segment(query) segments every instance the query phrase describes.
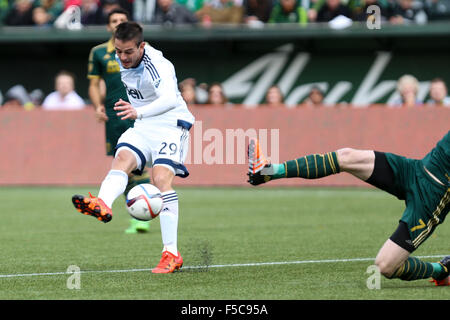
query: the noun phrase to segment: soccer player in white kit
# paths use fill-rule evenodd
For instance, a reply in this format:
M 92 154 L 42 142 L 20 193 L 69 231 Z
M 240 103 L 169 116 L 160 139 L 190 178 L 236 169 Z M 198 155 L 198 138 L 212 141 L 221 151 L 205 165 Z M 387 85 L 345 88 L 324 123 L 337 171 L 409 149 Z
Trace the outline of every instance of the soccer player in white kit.
M 121 119 L 135 119 L 134 127 L 125 131 L 119 139 L 111 168 L 101 185 L 98 197 L 75 195 L 71 198 L 77 210 L 87 215 L 91 215 L 104 222 L 112 220 L 112 203 L 125 191 L 129 173 L 139 173 L 147 164 L 152 166 L 152 182 L 162 193 L 164 206 L 159 216 L 161 228 L 163 247 L 162 257 L 156 268 L 152 269 L 152 273 L 171 273 L 182 267 L 183 260 L 177 248 L 178 210 L 178 196 L 171 186 L 175 176 L 187 177 L 189 173 L 183 163 L 187 154 L 189 135 L 189 130 L 194 122 L 194 117 L 189 111 L 179 91 L 174 67 L 170 61 L 163 57 L 162 53 L 144 42 L 142 29 L 136 22 L 123 22 L 116 28 L 115 37 L 116 58 L 119 62 L 122 82 L 124 83 L 130 102 L 119 100 L 114 108 Z

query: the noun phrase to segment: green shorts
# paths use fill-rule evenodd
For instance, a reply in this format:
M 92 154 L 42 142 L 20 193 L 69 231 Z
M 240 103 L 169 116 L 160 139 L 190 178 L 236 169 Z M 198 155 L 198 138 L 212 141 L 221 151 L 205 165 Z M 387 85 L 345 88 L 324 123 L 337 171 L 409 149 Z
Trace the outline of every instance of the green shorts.
M 117 142 L 120 137 L 128 128 L 133 127 L 134 121 L 132 120 L 122 120 L 115 114 L 107 114 L 109 120 L 105 123 L 106 145 L 106 155 L 114 155 Z
M 410 237 L 411 245 L 416 249 L 432 234 L 437 226 L 443 222 L 450 208 L 450 190 L 445 186 L 441 185 L 430 176 L 425 170 L 422 161 L 408 158 L 390 153 L 385 153 L 386 158 L 393 171 L 394 176 L 392 190 L 392 194 L 396 195 L 399 199 L 405 200 L 406 208 L 400 220 L 407 224 Z

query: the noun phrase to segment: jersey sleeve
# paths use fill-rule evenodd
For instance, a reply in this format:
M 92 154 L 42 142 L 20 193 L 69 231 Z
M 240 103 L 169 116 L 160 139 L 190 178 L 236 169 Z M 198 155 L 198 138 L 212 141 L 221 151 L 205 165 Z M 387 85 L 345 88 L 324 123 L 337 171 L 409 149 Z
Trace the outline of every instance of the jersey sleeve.
M 147 63 L 145 67 L 150 76 L 148 79 L 151 81 L 157 96 L 157 98 L 149 104 L 135 109 L 139 118 L 151 117 L 163 114 L 176 107 L 178 102 L 177 97 L 178 89 L 173 65 L 166 61 L 162 63 L 158 63 L 156 68 L 152 63 L 151 65 Z
M 173 66 L 170 62 L 166 61 L 164 63 L 158 64 L 158 69 L 156 70 L 157 74 L 153 83 L 156 92 L 158 96 L 171 95 L 176 95 L 178 88 L 177 82 L 175 74 L 175 70 Z
M 91 49 L 88 60 L 88 67 L 87 78 L 90 79 L 99 77 L 100 79 L 101 75 L 101 65 L 98 60 L 96 52 L 96 48 L 95 47 Z

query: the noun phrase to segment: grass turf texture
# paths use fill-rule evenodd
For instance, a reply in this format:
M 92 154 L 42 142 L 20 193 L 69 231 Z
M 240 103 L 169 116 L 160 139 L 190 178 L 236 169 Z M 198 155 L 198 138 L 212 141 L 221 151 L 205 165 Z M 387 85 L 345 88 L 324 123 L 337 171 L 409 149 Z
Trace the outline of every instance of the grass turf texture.
M 168 275 L 155 275 L 148 271 L 158 263 L 161 251 L 161 239 L 159 218 L 151 222 L 151 231 L 146 234 L 125 235 L 124 230 L 128 225 L 129 218 L 122 197 L 114 203 L 112 221 L 106 224 L 79 213 L 72 207 L 71 196 L 76 193 L 86 194 L 96 188 L 46 187 L 2 187 L 0 191 L 0 248 L 2 255 L 0 262 L 0 299 L 163 299 L 168 300 L 189 299 L 223 300 L 334 299 L 450 299 L 449 287 L 437 287 L 425 280 L 407 282 L 381 278 L 381 290 L 369 290 L 365 284 L 368 278 L 367 267 L 373 264 L 373 260 L 325 262 L 321 260 L 374 258 L 378 250 L 395 229 L 404 207 L 402 202 L 383 192 L 370 189 L 262 188 L 177 188 L 180 201 L 179 248 L 185 263 L 184 271 Z M 415 252 L 417 256 L 448 254 L 448 238 L 450 231 L 450 223 L 445 223 Z M 67 281 L 71 274 L 64 274 L 70 264 L 81 268 L 81 288 L 76 290 L 67 289 Z M 275 262 L 314 261 L 320 262 L 241 266 L 229 266 L 235 264 Z M 441 258 L 429 258 L 425 261 L 437 261 Z M 18 274 L 29 274 L 25 276 L 4 277 Z

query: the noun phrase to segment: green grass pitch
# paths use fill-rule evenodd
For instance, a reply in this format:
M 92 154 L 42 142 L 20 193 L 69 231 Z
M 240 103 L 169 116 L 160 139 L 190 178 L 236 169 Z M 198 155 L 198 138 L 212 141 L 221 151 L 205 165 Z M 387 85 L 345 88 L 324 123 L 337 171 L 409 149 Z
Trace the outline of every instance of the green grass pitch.
M 450 299 L 449 287 L 437 287 L 425 280 L 406 282 L 381 278 L 380 289 L 368 289 L 367 281 L 371 274 L 366 272 L 378 250 L 395 229 L 404 207 L 402 202 L 383 192 L 371 189 L 283 188 L 177 188 L 180 202 L 179 235 L 179 248 L 185 263 L 181 272 L 167 275 L 153 275 L 149 270 L 158 263 L 162 249 L 159 219 L 152 220 L 150 233 L 129 235 L 124 233 L 129 221 L 122 196 L 114 203 L 112 221 L 106 224 L 78 213 L 72 206 L 71 196 L 76 193 L 98 192 L 96 188 L 69 187 L 2 187 L 0 206 L 0 300 L 41 299 L 65 299 L 232 300 L 282 300 L 401 299 Z M 449 254 L 450 221 L 438 227 L 434 234 L 414 253 L 428 261 L 440 261 L 440 255 Z M 80 289 L 69 289 L 67 285 L 71 273 L 65 273 L 70 265 L 80 267 Z

